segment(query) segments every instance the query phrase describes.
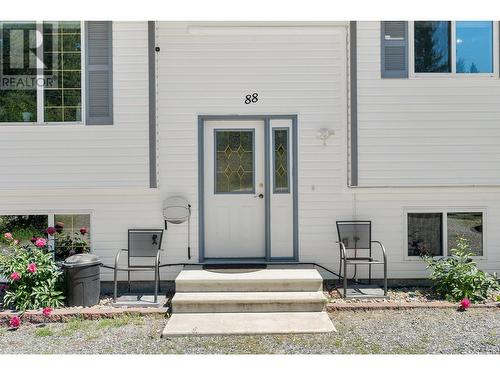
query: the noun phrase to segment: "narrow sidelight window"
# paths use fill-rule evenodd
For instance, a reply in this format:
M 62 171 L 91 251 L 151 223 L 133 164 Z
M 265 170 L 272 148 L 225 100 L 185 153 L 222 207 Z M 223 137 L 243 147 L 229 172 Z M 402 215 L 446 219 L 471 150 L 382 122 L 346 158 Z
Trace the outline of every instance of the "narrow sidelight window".
M 284 129 L 273 129 L 273 158 L 274 180 L 274 193 L 290 193 L 289 184 L 289 132 L 288 127 Z

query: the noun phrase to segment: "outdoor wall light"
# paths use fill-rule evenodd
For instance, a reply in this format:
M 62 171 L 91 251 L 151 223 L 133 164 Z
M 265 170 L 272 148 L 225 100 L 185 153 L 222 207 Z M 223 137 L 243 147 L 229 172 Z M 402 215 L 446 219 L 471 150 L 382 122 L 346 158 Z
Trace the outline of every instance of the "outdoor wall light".
M 325 147 L 327 145 L 326 141 L 332 136 L 336 133 L 335 132 L 333 129 L 322 128 L 318 130 L 317 137 L 319 139 L 323 142 L 323 147 Z

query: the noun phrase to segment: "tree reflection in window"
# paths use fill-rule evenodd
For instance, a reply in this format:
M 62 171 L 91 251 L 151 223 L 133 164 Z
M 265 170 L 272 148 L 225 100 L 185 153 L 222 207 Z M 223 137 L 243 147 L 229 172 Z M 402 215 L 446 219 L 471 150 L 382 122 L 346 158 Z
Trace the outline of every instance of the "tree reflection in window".
M 415 72 L 420 73 L 447 73 L 451 72 L 451 48 L 450 44 L 451 38 L 451 23 L 448 21 L 418 21 L 414 23 L 414 40 L 415 62 Z

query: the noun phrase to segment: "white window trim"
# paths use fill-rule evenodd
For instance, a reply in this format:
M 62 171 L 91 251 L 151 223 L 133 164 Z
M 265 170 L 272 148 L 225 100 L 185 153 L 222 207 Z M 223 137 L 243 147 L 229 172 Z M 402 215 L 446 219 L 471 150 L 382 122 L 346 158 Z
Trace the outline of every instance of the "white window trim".
M 474 79 L 486 79 L 497 78 L 499 74 L 499 39 L 500 41 L 498 21 L 491 21 L 493 25 L 493 73 L 456 73 L 456 21 L 449 21 L 451 24 L 451 51 L 452 59 L 451 63 L 452 73 L 415 73 L 415 63 L 414 59 L 415 55 L 414 50 L 414 21 L 408 23 L 408 56 L 409 78 L 434 78 L 441 79 L 445 78 Z
M 60 210 L 40 211 L 36 210 L 24 211 L 14 210 L 16 211 L 0 211 L 0 216 L 11 215 L 44 215 L 48 217 L 48 226 L 55 226 L 55 215 L 65 214 L 68 215 L 90 215 L 90 253 L 94 253 L 94 210 L 81 210 L 61 209 Z M 50 250 L 53 250 L 54 237 L 50 235 L 48 237 Z
M 479 256 L 472 256 L 471 258 L 481 261 L 487 261 L 487 208 L 474 206 L 472 207 L 455 207 L 423 207 L 409 207 L 403 208 L 402 233 L 403 233 L 402 244 L 402 249 L 404 249 L 403 259 L 407 261 L 424 263 L 424 260 L 418 256 L 408 256 L 408 213 L 440 213 L 442 217 L 443 235 L 442 233 L 443 249 L 443 255 L 433 257 L 434 259 L 445 258 L 449 256 L 447 247 L 448 245 L 448 238 L 447 215 L 449 213 L 453 213 L 478 212 L 482 213 L 482 223 L 483 227 L 482 232 L 482 240 L 483 254 Z
M 37 87 L 37 122 L 0 122 L 0 127 L 5 126 L 69 126 L 82 126 L 86 124 L 86 89 L 85 84 L 86 80 L 85 71 L 86 52 L 85 47 L 85 22 L 80 21 L 81 29 L 80 28 L 81 44 L 81 121 L 49 122 L 44 121 L 44 92 L 43 87 Z M 37 46 L 43 39 L 43 21 L 36 21 L 37 37 Z M 37 56 L 37 72 L 42 68 L 41 64 L 43 60 L 43 57 Z M 37 74 L 37 80 L 43 76 Z M 43 55 L 43 45 L 41 49 Z M 43 118 L 43 122 L 39 120 Z

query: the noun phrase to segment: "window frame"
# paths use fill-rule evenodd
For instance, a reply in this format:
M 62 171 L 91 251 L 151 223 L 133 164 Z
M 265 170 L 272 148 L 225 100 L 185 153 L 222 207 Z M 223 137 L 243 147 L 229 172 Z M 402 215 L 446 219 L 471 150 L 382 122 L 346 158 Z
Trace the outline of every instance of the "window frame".
M 440 213 L 442 216 L 442 229 L 443 227 L 442 239 L 443 255 L 435 256 L 432 258 L 437 259 L 449 257 L 448 250 L 448 213 L 471 213 L 473 212 L 482 214 L 482 223 L 483 227 L 482 234 L 482 255 L 475 255 L 471 257 L 476 260 L 487 260 L 487 217 L 487 211 L 486 207 L 469 206 L 467 207 L 409 207 L 403 208 L 403 214 L 402 227 L 403 225 L 402 248 L 404 250 L 403 259 L 405 261 L 418 262 L 424 262 L 422 258 L 418 256 L 412 256 L 408 255 L 408 214 L 413 213 Z
M 31 211 L 14 210 L 0 211 L 0 216 L 15 215 L 34 215 L 47 216 L 48 220 L 48 227 L 54 227 L 55 223 L 55 215 L 90 215 L 90 224 L 89 228 L 90 234 L 90 253 L 94 253 L 94 210 L 81 210 L 61 209 L 59 210 L 52 210 L 48 211 L 40 210 L 29 210 Z M 54 250 L 54 245 L 55 243 L 53 235 L 48 235 L 48 248 L 52 253 Z
M 408 22 L 408 58 L 409 78 L 454 78 L 469 79 L 473 78 L 486 79 L 497 78 L 499 74 L 499 22 L 495 21 L 492 21 L 493 31 L 492 41 L 493 45 L 493 73 L 457 73 L 456 70 L 456 21 L 447 21 L 451 23 L 451 33 L 450 37 L 451 41 L 451 48 L 450 52 L 451 56 L 451 72 L 447 73 L 434 73 L 430 72 L 426 73 L 415 72 L 415 49 L 414 33 L 415 21 Z
M 0 127 L 5 126 L 81 126 L 86 124 L 86 86 L 85 88 L 86 81 L 85 60 L 86 52 L 85 33 L 86 33 L 84 21 L 80 21 L 81 55 L 81 81 L 80 85 L 81 91 L 81 121 L 51 122 L 45 121 L 44 96 L 44 87 L 37 86 L 37 121 L 23 122 L 0 122 Z M 38 73 L 38 72 L 43 71 L 43 66 L 40 65 L 43 60 L 43 44 L 42 48 L 37 49 L 37 81 L 43 75 Z M 36 23 L 37 36 L 37 46 L 41 42 L 43 43 L 43 21 L 37 20 L 35 21 L 31 21 Z M 39 57 L 40 50 L 42 54 L 42 58 Z M 15 22 L 13 21 L 1 21 L 4 22 Z

